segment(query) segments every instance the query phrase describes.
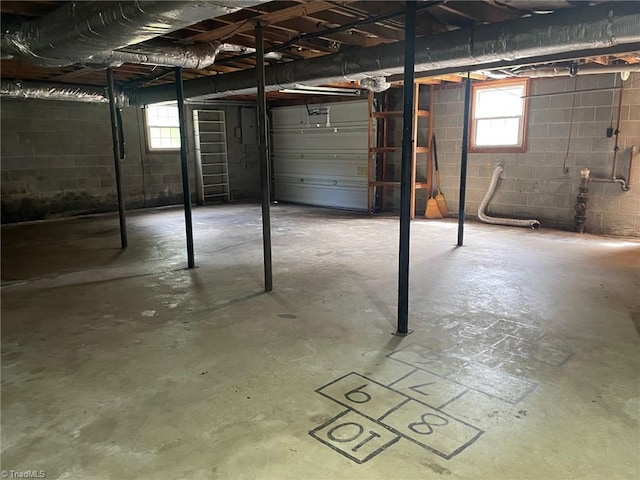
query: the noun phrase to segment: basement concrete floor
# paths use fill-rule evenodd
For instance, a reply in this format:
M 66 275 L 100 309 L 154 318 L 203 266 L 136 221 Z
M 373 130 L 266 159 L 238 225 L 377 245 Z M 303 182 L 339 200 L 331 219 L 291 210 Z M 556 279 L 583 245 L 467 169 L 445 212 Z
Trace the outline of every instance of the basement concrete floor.
M 639 392 L 640 242 L 636 239 L 591 236 L 542 229 L 537 231 L 468 223 L 465 248 L 454 248 L 457 226 L 452 220 L 412 222 L 410 323 L 415 333 L 403 338 L 390 335 L 395 326 L 398 219 L 284 205 L 273 206 L 274 292 L 262 294 L 261 226 L 259 206 L 237 205 L 194 209 L 197 270 L 185 271 L 183 213 L 178 208 L 129 213 L 129 249 L 120 252 L 117 216 L 107 215 L 2 227 L 2 467 L 10 479 L 27 470 L 61 479 L 603 479 L 633 479 L 640 477 Z

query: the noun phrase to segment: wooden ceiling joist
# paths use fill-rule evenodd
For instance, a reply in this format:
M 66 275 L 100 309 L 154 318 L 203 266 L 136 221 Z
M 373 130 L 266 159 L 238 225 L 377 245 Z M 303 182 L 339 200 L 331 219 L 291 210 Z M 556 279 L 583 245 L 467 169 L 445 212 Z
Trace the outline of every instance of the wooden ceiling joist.
M 265 49 L 287 45 L 277 51 L 284 56 L 281 60 L 269 60 L 269 63 L 309 59 L 346 50 L 373 46 L 404 40 L 403 2 L 362 0 L 277 0 L 243 8 L 229 14 L 205 20 L 167 34 L 164 38 L 184 45 L 217 40 L 255 49 L 254 29 L 256 22 L 264 23 Z M 460 27 L 507 21 L 532 13 L 536 4 L 538 9 L 544 0 L 494 0 L 474 1 L 449 0 L 445 2 L 421 2 L 416 18 L 418 36 L 426 36 L 452 30 Z M 105 85 L 105 71 L 78 66 L 44 67 L 30 64 L 25 60 L 8 59 L 1 62 L 2 78 L 29 81 L 49 81 L 59 83 Z M 173 82 L 172 67 L 125 64 L 114 69 L 116 84 L 129 83 L 133 86 L 159 85 Z M 60 0 L 36 0 L 32 1 L 1 1 L 0 8 L 7 28 L 19 21 L 41 17 L 67 3 Z M 184 70 L 185 79 L 219 75 L 255 68 L 255 58 L 242 53 L 221 52 L 212 66 L 202 70 Z M 585 58 L 580 55 L 573 60 L 583 65 L 607 65 L 640 64 L 640 53 L 631 52 Z M 416 82 L 434 85 L 450 82 L 459 83 L 465 76 L 458 74 L 423 77 L 429 72 L 416 72 Z M 581 8 L 576 1 L 546 0 L 544 9 Z M 270 98 L 287 98 L 286 94 L 270 93 Z M 481 74 L 471 74 L 473 79 L 485 79 Z M 402 76 L 392 76 L 400 81 Z
M 392 41 L 399 41 L 404 40 L 404 29 L 391 28 L 381 24 L 374 23 L 374 24 L 361 25 L 353 28 L 352 31 L 358 32 L 364 35 L 372 35 L 384 39 Z M 324 22 L 336 25 L 344 25 L 355 21 L 360 18 L 364 18 L 364 16 L 360 16 L 356 18 L 353 14 L 348 14 L 344 12 L 336 10 L 329 10 L 315 13 L 307 16 L 308 20 L 319 22 Z
M 263 15 L 257 15 L 239 25 L 233 24 L 225 26 L 215 30 L 198 34 L 185 39 L 192 42 L 204 42 L 224 39 L 224 38 L 237 33 L 254 29 L 255 22 L 261 22 L 267 24 L 272 24 L 324 10 L 328 10 L 335 7 L 333 3 L 321 1 L 312 1 L 314 2 L 304 3 Z

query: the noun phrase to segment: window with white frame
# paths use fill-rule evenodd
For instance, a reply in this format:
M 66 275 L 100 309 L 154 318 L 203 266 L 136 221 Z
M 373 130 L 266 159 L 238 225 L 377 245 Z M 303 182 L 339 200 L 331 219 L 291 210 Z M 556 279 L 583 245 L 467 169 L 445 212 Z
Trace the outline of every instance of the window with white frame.
M 526 148 L 526 119 L 528 87 L 528 79 L 511 80 L 477 83 L 473 85 L 471 120 L 470 150 L 477 152 L 524 152 Z
M 176 103 L 168 104 L 160 104 L 148 105 L 145 109 L 148 146 L 150 150 L 177 150 L 181 147 L 179 124 L 178 108 Z

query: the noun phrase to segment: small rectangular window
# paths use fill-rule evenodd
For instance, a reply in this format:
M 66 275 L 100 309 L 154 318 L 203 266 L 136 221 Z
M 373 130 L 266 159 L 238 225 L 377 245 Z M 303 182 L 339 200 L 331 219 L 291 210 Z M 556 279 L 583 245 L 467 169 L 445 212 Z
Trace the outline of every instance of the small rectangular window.
M 473 85 L 472 94 L 471 117 L 471 133 L 469 141 L 469 150 L 473 152 L 524 152 L 526 148 L 526 127 L 528 84 L 528 79 L 510 80 L 478 83 Z
M 168 104 L 159 104 L 149 105 L 145 107 L 148 146 L 150 150 L 179 150 L 181 145 L 180 137 L 178 108 L 176 103 Z

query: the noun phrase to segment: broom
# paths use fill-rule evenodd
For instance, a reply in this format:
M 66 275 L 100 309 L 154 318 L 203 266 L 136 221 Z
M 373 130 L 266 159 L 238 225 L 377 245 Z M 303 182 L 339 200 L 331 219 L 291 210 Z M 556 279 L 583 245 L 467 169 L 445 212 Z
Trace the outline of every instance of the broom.
M 440 179 L 438 167 L 437 151 L 436 144 L 436 139 L 434 134 L 433 139 L 433 149 L 435 169 L 436 185 L 436 191 L 435 200 L 440 213 L 442 217 L 446 217 L 448 213 L 448 209 L 445 200 L 445 198 L 440 189 Z
M 426 204 L 425 215 L 426 219 L 441 219 L 442 215 L 438 206 L 437 200 L 433 196 L 432 192 L 429 192 L 429 197 Z M 433 149 L 430 149 L 430 160 L 433 160 L 433 154 L 432 156 Z M 432 137 L 432 142 L 435 147 L 435 137 L 436 136 Z M 437 166 L 436 169 L 437 172 Z

